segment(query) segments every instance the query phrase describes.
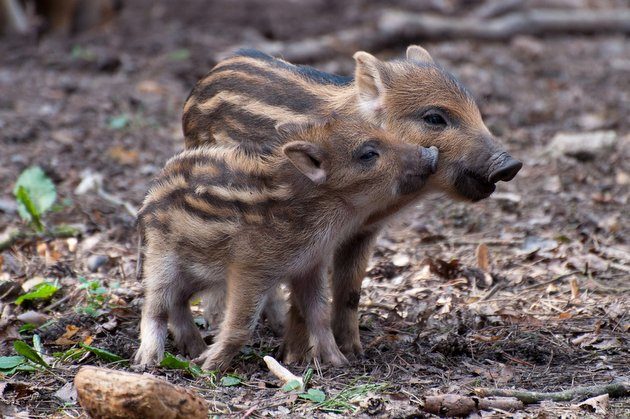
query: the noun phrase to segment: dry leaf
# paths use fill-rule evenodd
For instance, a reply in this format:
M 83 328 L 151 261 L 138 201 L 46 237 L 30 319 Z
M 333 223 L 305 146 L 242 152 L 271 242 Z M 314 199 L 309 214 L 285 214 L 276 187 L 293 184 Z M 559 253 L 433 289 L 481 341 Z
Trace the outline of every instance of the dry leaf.
M 558 319 L 563 320 L 571 319 L 573 316 L 571 312 L 563 312 L 558 315 Z
M 571 278 L 570 282 L 571 290 L 571 298 L 574 299 L 578 299 L 580 295 L 580 292 L 578 284 L 576 279 L 575 278 Z
M 78 343 L 70 339 L 80 330 L 78 326 L 72 325 L 66 325 L 66 332 L 61 336 L 54 341 L 53 344 L 61 346 L 69 346 L 74 345 Z
M 602 395 L 590 398 L 581 403 L 572 406 L 572 408 L 578 409 L 583 412 L 587 412 L 592 414 L 605 415 L 607 414 L 609 403 L 609 395 L 607 394 Z
M 143 80 L 136 85 L 137 90 L 142 93 L 150 93 L 159 94 L 164 93 L 165 89 L 158 82 L 151 80 Z
M 477 264 L 480 269 L 485 272 L 489 272 L 490 268 L 489 256 L 489 252 L 488 247 L 484 242 L 478 245 L 476 252 L 477 260 Z
M 139 159 L 139 153 L 134 150 L 128 150 L 123 147 L 119 146 L 113 146 L 108 151 L 108 155 L 119 163 L 125 165 L 134 165 L 138 163 Z

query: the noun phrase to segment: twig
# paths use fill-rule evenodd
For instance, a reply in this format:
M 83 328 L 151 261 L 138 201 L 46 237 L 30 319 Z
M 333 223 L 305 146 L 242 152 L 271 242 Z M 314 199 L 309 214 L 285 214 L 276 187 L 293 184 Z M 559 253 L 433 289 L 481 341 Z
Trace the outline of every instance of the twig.
M 0 23 L 6 23 L 7 27 L 18 33 L 26 33 L 29 29 L 28 19 L 20 2 L 16 0 L 0 0 L 0 18 L 4 17 L 7 22 L 1 22 Z
M 99 173 L 95 173 L 88 169 L 82 173 L 82 180 L 75 190 L 75 194 L 82 195 L 94 189 L 99 197 L 110 203 L 117 206 L 122 206 L 134 219 L 137 215 L 137 209 L 130 203 L 111 194 L 104 189 L 103 182 L 103 175 Z
M 572 271 L 572 272 L 555 277 L 547 281 L 527 287 L 523 288 L 519 292 L 529 291 L 530 290 L 539 288 L 565 279 L 573 275 L 575 275 L 581 273 L 580 271 Z
M 515 411 L 523 408 L 523 403 L 513 397 L 493 398 L 481 398 L 451 394 L 444 394 L 435 396 L 427 396 L 424 400 L 424 410 L 429 413 L 451 417 L 454 416 L 466 416 L 479 410 L 491 410 L 498 409 L 504 411 Z
M 271 55 L 280 56 L 286 60 L 300 63 L 321 61 L 342 53 L 349 53 L 358 50 L 374 50 L 393 45 L 397 45 L 406 40 L 458 38 L 492 40 L 502 40 L 523 34 L 536 35 L 550 33 L 592 33 L 630 33 L 630 10 L 624 9 L 614 10 L 549 10 L 545 9 L 511 13 L 495 18 L 490 19 L 475 17 L 455 18 L 429 14 L 415 14 L 402 11 L 390 10 L 383 12 L 375 27 L 367 25 L 348 29 L 318 37 L 308 38 L 293 43 L 279 42 L 262 42 L 249 45 Z M 220 60 L 233 53 L 241 45 L 237 45 L 217 55 L 216 59 Z
M 472 16 L 481 19 L 486 19 L 501 16 L 514 11 L 522 8 L 523 4 L 523 0 L 513 0 L 493 1 L 491 0 L 484 3 L 472 12 Z
M 0 251 L 5 250 L 9 248 L 19 241 L 24 240 L 55 238 L 63 238 L 74 237 L 80 234 L 80 230 L 68 225 L 59 225 L 43 232 L 30 231 L 16 230 L 8 234 L 8 237 L 0 242 Z
M 55 308 L 64 303 L 75 296 L 81 291 L 79 290 L 74 290 L 74 291 L 68 294 L 59 300 L 53 303 L 42 309 L 42 312 L 47 312 L 51 311 Z
M 102 198 L 110 203 L 118 206 L 122 206 L 134 219 L 137 215 L 137 210 L 132 204 L 117 197 L 105 191 L 102 185 L 99 185 L 97 189 L 97 194 Z
M 597 396 L 608 393 L 610 397 L 625 397 L 630 395 L 630 382 L 618 382 L 605 385 L 578 387 L 564 391 L 554 392 L 538 392 L 523 390 L 480 388 L 475 388 L 474 393 L 481 397 L 495 396 L 502 397 L 514 397 L 526 404 L 536 403 L 547 400 L 557 402 L 570 401 L 576 398 L 588 398 Z
M 491 40 L 502 40 L 524 34 L 535 35 L 551 33 L 606 33 L 617 32 L 626 33 L 630 32 L 630 9 L 608 10 L 534 10 L 512 13 L 495 19 L 461 18 L 446 18 L 441 16 L 424 14 L 414 14 L 398 11 L 386 11 L 379 22 L 379 29 L 390 36 L 406 39 L 428 38 L 432 39 L 459 38 Z
M 265 356 L 263 359 L 272 373 L 283 382 L 283 385 L 296 380 L 299 384 L 298 390 L 302 391 L 304 388 L 304 383 L 302 377 L 297 376 L 292 373 L 271 356 Z

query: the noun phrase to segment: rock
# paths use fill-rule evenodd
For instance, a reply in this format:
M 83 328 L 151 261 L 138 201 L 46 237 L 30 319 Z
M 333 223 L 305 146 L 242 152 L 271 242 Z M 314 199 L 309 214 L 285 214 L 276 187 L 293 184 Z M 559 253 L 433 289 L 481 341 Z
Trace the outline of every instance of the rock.
M 87 265 L 88 269 L 92 272 L 96 272 L 100 267 L 107 263 L 109 259 L 108 256 L 104 255 L 93 255 L 87 258 Z
M 392 258 L 392 262 L 394 266 L 399 267 L 405 267 L 409 265 L 410 264 L 410 260 L 409 256 L 403 253 L 396 253 Z
M 617 134 L 613 131 L 593 131 L 595 132 L 577 133 L 557 133 L 551 141 L 548 147 L 549 152 L 554 156 L 566 155 L 581 161 L 594 160 L 597 156 L 605 154 L 614 148 L 617 142 Z
M 171 384 L 164 380 L 150 375 L 143 375 L 96 367 L 84 366 L 79 370 L 74 380 L 79 403 L 92 418 L 184 418 L 199 419 L 208 417 L 208 406 L 205 400 L 191 389 Z
M 27 323 L 35 324 L 36 326 L 40 326 L 46 322 L 49 318 L 49 317 L 41 313 L 34 311 L 27 311 L 17 316 L 17 319 L 22 322 Z

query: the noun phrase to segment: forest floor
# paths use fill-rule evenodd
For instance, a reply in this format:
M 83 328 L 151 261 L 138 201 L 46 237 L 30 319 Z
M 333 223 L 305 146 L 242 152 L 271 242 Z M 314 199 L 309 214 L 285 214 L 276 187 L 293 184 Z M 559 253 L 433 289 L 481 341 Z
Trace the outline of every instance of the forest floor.
M 630 88 L 630 43 L 624 35 L 517 37 L 506 42 L 451 41 L 422 43 L 440 64 L 454 73 L 478 97 L 487 125 L 525 165 L 513 182 L 499 184 L 493 197 L 472 205 L 435 195 L 420 203 L 384 232 L 376 247 L 361 295 L 361 338 L 367 357 L 345 368 L 316 368 L 310 385 L 325 392 L 327 399 L 320 404 L 281 390 L 261 358 L 276 352 L 281 341 L 263 326 L 233 365 L 237 380 L 192 376 L 182 371 L 156 367 L 151 373 L 197 390 L 210 402 L 211 412 L 255 416 L 378 415 L 392 417 L 422 417 L 422 396 L 445 393 L 468 394 L 473 387 L 516 388 L 548 392 L 630 378 Z M 127 3 L 120 16 L 107 28 L 69 38 L 48 36 L 35 45 L 32 40 L 10 38 L 0 44 L 0 233 L 27 228 L 18 217 L 12 191 L 17 177 L 27 166 L 40 165 L 56 185 L 59 206 L 44 218 L 48 227 L 70 224 L 80 231 L 76 237 L 23 240 L 0 252 L 0 356 L 14 355 L 13 341 L 20 338 L 31 345 L 33 334 L 41 337 L 42 353 L 53 369 L 12 374 L 0 380 L 0 414 L 24 417 L 77 416 L 82 409 L 70 395 L 58 392 L 85 363 L 129 370 L 124 362 L 111 363 L 78 346 L 80 341 L 129 359 L 137 348 L 142 285 L 135 280 L 136 234 L 133 217 L 122 207 L 102 198 L 93 189 L 77 195 L 77 185 L 102 176 L 102 188 L 112 195 L 138 208 L 150 180 L 168 158 L 183 148 L 181 108 L 193 84 L 214 65 L 214 54 L 231 46 L 262 38 L 287 41 L 337 30 L 378 15 L 381 2 L 368 1 L 293 3 L 285 8 L 280 1 L 249 1 L 241 8 L 226 0 L 214 2 L 189 1 L 189 6 L 145 0 Z M 558 133 L 608 136 L 613 144 L 596 150 L 559 153 L 548 145 Z M 568 402 L 527 405 L 522 417 L 579 416 L 586 414 Z M 17 296 L 44 281 L 61 287 L 51 298 L 12 304 Z M 308 63 L 325 70 L 349 75 L 354 68 L 350 49 L 325 62 Z M 630 416 L 630 398 L 612 399 L 605 417 Z M 407 42 L 372 52 L 385 60 L 403 54 Z M 408 9 L 440 2 L 398 2 Z M 32 321 L 46 324 L 29 332 L 22 324 Z M 315 366 L 290 366 L 297 375 Z

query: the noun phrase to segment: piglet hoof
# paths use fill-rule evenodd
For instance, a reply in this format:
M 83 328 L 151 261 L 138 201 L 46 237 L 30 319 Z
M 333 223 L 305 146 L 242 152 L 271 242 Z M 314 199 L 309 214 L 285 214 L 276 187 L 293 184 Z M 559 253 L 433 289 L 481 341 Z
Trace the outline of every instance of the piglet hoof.
M 233 357 L 233 354 L 229 353 L 216 345 L 214 343 L 198 357 L 193 360 L 194 363 L 201 366 L 203 370 L 212 370 L 223 371 L 227 369 Z
M 342 344 L 339 348 L 346 357 L 351 360 L 359 360 L 365 358 L 365 355 L 361 345 L 360 341 L 352 341 L 354 342 L 349 342 Z
M 338 367 L 350 364 L 348 360 L 344 354 L 336 347 L 338 346 L 334 345 L 328 348 L 324 348 L 320 352 L 319 356 L 315 353 L 315 358 L 321 359 L 323 363 Z
M 162 361 L 163 357 L 163 353 L 161 353 L 155 349 L 151 348 L 143 347 L 141 346 L 135 354 L 133 363 L 138 367 L 144 368 L 157 365 Z
M 285 364 L 300 364 L 304 362 L 307 358 L 304 353 L 300 353 L 289 350 L 286 348 L 282 348 L 279 356 Z
M 208 346 L 199 335 L 199 339 L 192 339 L 181 343 L 181 345 L 177 345 L 180 347 L 180 351 L 185 354 L 192 359 L 200 356 L 205 351 L 208 349 Z

